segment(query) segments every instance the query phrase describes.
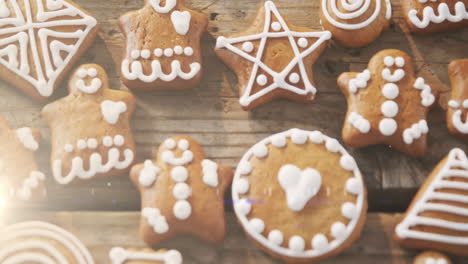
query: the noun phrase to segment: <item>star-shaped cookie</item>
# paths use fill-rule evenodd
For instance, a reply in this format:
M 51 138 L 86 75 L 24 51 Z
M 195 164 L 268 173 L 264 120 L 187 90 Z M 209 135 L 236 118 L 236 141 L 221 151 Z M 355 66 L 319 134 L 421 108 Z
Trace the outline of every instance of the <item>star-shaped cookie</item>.
M 32 201 L 37 202 L 46 199 L 45 179 L 45 175 L 39 170 L 33 153 L 38 150 L 39 146 L 38 142 L 40 137 L 39 131 L 31 128 L 22 128 L 14 130 L 10 129 L 7 122 L 2 115 L 0 118 L 0 200 L 15 202 L 27 202 Z
M 396 50 L 383 50 L 375 55 L 370 62 L 367 69 L 361 73 L 343 73 L 338 80 L 338 84 L 348 101 L 348 111 L 342 132 L 344 141 L 349 145 L 358 148 L 376 144 L 387 144 L 396 149 L 412 156 L 423 156 L 427 149 L 427 136 L 429 129 L 427 122 L 427 114 L 430 108 L 437 102 L 438 90 L 428 85 L 422 77 L 415 78 L 413 63 L 410 57 L 402 51 Z
M 131 179 L 141 192 L 142 212 L 140 229 L 143 240 L 149 245 L 154 245 L 180 234 L 188 234 L 212 243 L 222 242 L 225 236 L 226 229 L 224 211 L 224 194 L 231 182 L 233 177 L 232 170 L 205 158 L 202 148 L 196 141 L 189 137 L 178 136 L 166 140 L 160 147 L 157 160 L 153 161 L 148 160 L 141 164 L 134 166 L 131 171 Z
M 218 37 L 215 50 L 217 54 L 238 76 L 240 96 L 240 104 L 244 110 L 249 110 L 266 103 L 278 97 L 283 97 L 302 102 L 310 102 L 314 100 L 317 90 L 313 84 L 313 65 L 325 48 L 331 36 L 330 31 L 319 31 L 298 27 L 293 25 L 281 16 L 273 2 L 267 0 L 263 7 L 258 11 L 257 16 L 250 28 L 243 32 L 235 35 L 230 38 Z
M 449 74 L 452 85 L 452 91 L 451 98 L 448 104 L 447 117 L 447 123 L 449 131 L 453 134 L 463 139 L 468 141 L 468 59 L 464 59 L 460 60 L 456 60 L 451 62 L 449 66 Z
M 42 112 L 43 117 L 47 120 L 51 129 L 52 145 L 51 164 L 54 177 L 59 184 L 68 184 L 77 180 L 85 180 L 97 177 L 110 176 L 123 173 L 129 169 L 135 160 L 135 146 L 130 125 L 130 119 L 135 111 L 136 101 L 133 95 L 127 92 L 109 89 L 107 74 L 102 67 L 95 65 L 83 65 L 74 72 L 69 83 L 69 95 L 59 100 L 45 106 Z
M 120 17 L 120 27 L 126 38 L 126 50 L 121 65 L 121 78 L 125 85 L 131 89 L 141 91 L 165 89 L 189 89 L 198 85 L 202 77 L 202 59 L 200 43 L 201 38 L 206 31 L 208 23 L 208 19 L 206 15 L 196 12 L 185 7 L 184 0 L 145 0 L 145 6 L 141 9 L 127 13 Z

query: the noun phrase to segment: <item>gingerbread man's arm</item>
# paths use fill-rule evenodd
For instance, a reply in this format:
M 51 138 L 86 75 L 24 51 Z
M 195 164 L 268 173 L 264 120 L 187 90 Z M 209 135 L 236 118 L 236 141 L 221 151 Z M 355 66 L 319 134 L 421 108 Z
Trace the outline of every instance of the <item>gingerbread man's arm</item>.
M 347 72 L 340 75 L 337 81 L 337 83 L 342 92 L 345 96 L 347 99 L 350 95 L 350 89 L 349 84 L 350 86 L 350 81 L 355 78 L 359 74 L 355 72 Z
M 220 164 L 218 169 L 219 181 L 220 183 L 219 188 L 222 190 L 226 190 L 232 182 L 234 174 L 232 169 L 228 167 L 221 165 Z
M 137 15 L 135 14 L 139 11 L 130 11 L 119 17 L 119 26 L 121 30 L 125 37 L 127 37 L 130 32 L 132 32 L 132 29 L 136 27 L 133 22 L 134 22 L 134 17 Z

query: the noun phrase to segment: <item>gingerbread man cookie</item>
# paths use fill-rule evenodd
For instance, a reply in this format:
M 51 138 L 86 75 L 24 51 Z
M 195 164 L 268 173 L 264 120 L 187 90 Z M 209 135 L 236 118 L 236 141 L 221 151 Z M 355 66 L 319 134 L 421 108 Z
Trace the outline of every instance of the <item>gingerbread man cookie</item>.
M 452 91 L 451 98 L 448 104 L 447 119 L 447 123 L 449 131 L 453 134 L 468 141 L 468 58 L 463 60 L 452 61 L 449 66 L 449 74 L 452 86 Z
M 331 31 L 334 40 L 344 46 L 353 48 L 357 48 L 365 46 L 377 39 L 389 26 L 391 22 L 392 12 L 392 8 L 390 0 L 361 0 L 357 1 L 339 0 L 321 0 L 321 12 L 320 14 L 322 26 L 327 30 Z
M 440 253 L 432 251 L 425 251 L 415 257 L 413 264 L 452 264 L 451 260 L 446 256 Z
M 427 149 L 427 135 L 429 131 L 427 123 L 427 114 L 430 108 L 437 102 L 438 90 L 432 87 L 421 77 L 415 79 L 413 64 L 411 58 L 403 52 L 398 50 L 383 50 L 375 55 L 371 60 L 367 69 L 360 73 L 343 73 L 338 80 L 338 84 L 347 99 L 348 105 L 348 111 L 342 133 L 344 141 L 350 146 L 359 148 L 377 144 L 387 144 L 402 152 L 407 153 L 412 156 L 423 156 Z
M 438 250 L 464 256 L 468 256 L 468 210 L 466 206 L 468 202 L 468 159 L 464 151 L 460 149 L 453 149 L 446 158 L 442 160 L 429 176 L 426 182 L 421 188 L 410 205 L 405 215 L 403 220 L 396 228 L 395 238 L 401 245 L 409 248 L 428 249 Z
M 0 5 L 0 77 L 15 86 L 34 99 L 43 100 L 51 96 L 61 80 L 72 66 L 94 41 L 99 29 L 96 19 L 92 17 L 85 11 L 69 0 L 26 0 L 22 1 L 10 0 L 1 0 Z
M 94 264 L 94 261 L 88 250 L 79 239 L 67 231 L 57 226 L 43 222 L 23 222 L 0 229 L 1 234 L 0 239 L 0 263 L 55 263 Z
M 468 0 L 406 0 L 401 2 L 405 19 L 410 31 L 421 34 L 426 34 L 456 29 L 468 26 Z
M 110 176 L 123 173 L 128 170 L 135 160 L 135 145 L 130 126 L 130 119 L 135 111 L 136 103 L 134 96 L 127 92 L 109 89 L 107 73 L 98 65 L 83 65 L 74 72 L 69 83 L 70 94 L 66 97 L 45 106 L 42 112 L 43 117 L 47 120 L 52 131 L 52 151 L 51 160 L 53 175 L 58 184 L 68 184 L 76 180 L 84 180 L 99 177 Z
M 150 249 L 145 249 L 141 250 L 137 249 L 126 249 L 119 247 L 113 247 L 109 253 L 109 256 L 111 260 L 111 264 L 183 264 L 183 258 L 180 252 L 176 250 L 159 250 L 155 251 Z
M 8 126 L 7 121 L 0 115 L 0 194 L 6 194 L 6 197 L 0 197 L 1 200 L 16 202 L 16 201 L 25 202 L 33 201 L 36 202 L 46 199 L 45 179 L 45 175 L 39 171 L 34 154 L 39 148 L 39 140 L 40 136 L 39 131 L 29 128 L 22 128 L 15 130 L 11 130 Z
M 266 103 L 278 97 L 285 97 L 297 101 L 309 103 L 314 100 L 317 90 L 313 84 L 313 65 L 324 50 L 331 36 L 330 31 L 318 31 L 294 26 L 281 16 L 273 2 L 266 0 L 264 7 L 260 8 L 251 27 L 245 31 L 229 38 L 223 37 L 218 37 L 215 52 L 238 76 L 240 97 L 240 104 L 244 110 L 249 110 Z
M 166 140 L 160 147 L 157 161 L 148 160 L 141 164 L 134 166 L 131 171 L 131 179 L 138 188 L 141 194 L 142 208 L 141 226 L 140 230 L 144 241 L 149 245 L 155 245 L 164 240 L 170 239 L 178 234 L 189 234 L 212 243 L 218 243 L 224 240 L 226 230 L 224 212 L 224 193 L 230 184 L 233 176 L 232 170 L 205 158 L 202 148 L 196 141 L 188 137 L 174 137 Z
M 120 27 L 127 40 L 126 51 L 121 66 L 122 80 L 127 87 L 134 90 L 181 89 L 189 89 L 198 85 L 202 77 L 202 60 L 200 44 L 200 39 L 207 29 L 208 19 L 205 15 L 186 8 L 183 0 L 145 0 L 145 5 L 142 9 L 130 12 L 120 17 Z
M 232 191 L 235 213 L 246 233 L 260 248 L 275 257 L 291 263 L 317 261 L 338 254 L 347 248 L 359 237 L 365 223 L 367 208 L 367 194 L 360 171 L 355 161 L 340 144 L 337 140 L 328 137 L 317 131 L 312 132 L 297 129 L 293 129 L 269 137 L 256 144 L 244 155 L 238 166 L 233 180 Z

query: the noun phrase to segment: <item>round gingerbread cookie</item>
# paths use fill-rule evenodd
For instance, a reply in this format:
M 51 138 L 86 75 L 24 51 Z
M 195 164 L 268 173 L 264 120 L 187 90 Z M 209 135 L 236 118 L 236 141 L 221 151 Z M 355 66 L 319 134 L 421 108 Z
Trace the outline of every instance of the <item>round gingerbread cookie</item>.
M 290 263 L 315 261 L 335 255 L 347 248 L 359 237 L 365 223 L 367 207 L 367 194 L 360 171 L 353 157 L 351 157 L 337 140 L 328 137 L 317 131 L 308 131 L 294 129 L 268 137 L 256 144 L 243 156 L 235 174 L 232 191 L 235 212 L 247 235 L 262 249 L 271 255 Z

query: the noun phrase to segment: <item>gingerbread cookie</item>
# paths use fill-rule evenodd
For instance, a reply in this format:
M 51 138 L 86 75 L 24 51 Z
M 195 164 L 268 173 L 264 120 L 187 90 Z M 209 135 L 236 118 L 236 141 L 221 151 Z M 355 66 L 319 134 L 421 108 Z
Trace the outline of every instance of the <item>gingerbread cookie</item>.
M 338 84 L 347 99 L 348 105 L 348 111 L 342 133 L 344 141 L 350 146 L 359 148 L 377 144 L 387 144 L 400 151 L 407 153 L 412 156 L 423 156 L 427 149 L 427 135 L 429 130 L 427 123 L 427 114 L 430 108 L 437 102 L 438 90 L 432 87 L 421 77 L 415 79 L 413 64 L 411 58 L 403 52 L 398 50 L 383 50 L 375 55 L 371 60 L 367 69 L 360 73 L 343 73 L 338 80 Z
M 427 34 L 460 28 L 468 26 L 468 0 L 404 0 L 402 4 L 403 11 L 406 22 L 411 32 L 422 34 Z
M 181 89 L 193 88 L 200 83 L 202 76 L 202 58 L 200 44 L 200 39 L 207 29 L 208 19 L 205 15 L 186 8 L 183 0 L 145 0 L 145 5 L 142 9 L 130 12 L 120 17 L 120 27 L 127 40 L 126 51 L 121 66 L 122 80 L 127 87 L 134 90 Z
M 23 222 L 1 229 L 0 244 L 0 263 L 63 263 L 86 264 L 94 264 L 94 261 L 87 248 L 74 235 L 59 227 L 45 222 Z
M 156 251 L 149 249 L 137 250 L 139 249 L 129 249 L 127 250 L 119 247 L 115 247 L 110 250 L 109 256 L 111 260 L 111 264 L 183 264 L 183 258 L 180 252 L 176 250 L 160 250 Z
M 92 43 L 97 35 L 99 29 L 96 19 L 92 17 L 84 10 L 80 8 L 73 2 L 66 0 L 26 0 L 22 1 L 2 0 L 0 4 L 0 77 L 20 89 L 26 94 L 37 100 L 43 100 L 51 96 L 53 92 L 67 72 Z
M 66 97 L 45 106 L 42 112 L 43 117 L 47 120 L 52 131 L 52 151 L 51 160 L 53 175 L 58 184 L 67 184 L 77 180 L 84 180 L 99 177 L 110 176 L 123 173 L 128 170 L 135 160 L 135 145 L 130 126 L 130 119 L 135 111 L 136 101 L 133 95 L 127 92 L 109 89 L 107 74 L 99 65 L 83 65 L 74 72 L 69 83 L 70 94 Z
M 440 253 L 431 251 L 427 251 L 422 253 L 415 257 L 413 264 L 452 264 L 451 260 L 446 256 Z
M 468 158 L 462 149 L 453 149 L 446 158 L 442 160 L 429 176 L 426 182 L 420 189 L 407 211 L 402 222 L 396 228 L 395 238 L 402 246 L 410 248 L 428 249 L 432 249 L 464 256 L 468 256 L 468 210 L 466 206 L 468 202 Z
M 293 129 L 269 137 L 256 144 L 244 155 L 238 166 L 233 180 L 232 191 L 235 212 L 248 237 L 252 239 L 260 248 L 275 257 L 291 263 L 317 261 L 338 254 L 347 248 L 359 237 L 365 223 L 367 208 L 367 195 L 362 176 L 355 161 L 340 144 L 337 140 L 328 137 L 317 131 L 311 132 L 297 129 Z
M 453 134 L 468 141 L 468 58 L 463 60 L 452 61 L 449 66 L 449 74 L 452 86 L 452 91 L 451 98 L 448 104 L 447 117 L 447 123 L 449 131 Z
M 320 17 L 322 26 L 327 30 L 332 31 L 332 38 L 337 42 L 346 47 L 357 48 L 365 46 L 377 39 L 389 26 L 391 22 L 392 12 L 392 8 L 390 0 L 368 0 L 364 1 L 332 0 L 322 0 Z
M 39 131 L 26 127 L 15 130 L 11 130 L 8 126 L 7 121 L 0 115 L 0 194 L 6 194 L 6 197 L 0 197 L 1 200 L 14 202 L 18 201 L 23 202 L 38 202 L 42 201 L 46 198 L 45 179 L 45 175 L 39 170 L 33 153 L 38 150 L 39 146 L 38 142 L 40 137 Z
M 297 101 L 309 103 L 314 100 L 317 90 L 313 84 L 313 65 L 324 50 L 331 36 L 330 31 L 320 31 L 294 26 L 281 16 L 273 2 L 267 0 L 263 7 L 259 9 L 257 16 L 250 28 L 243 32 L 230 37 L 218 37 L 215 50 L 216 54 L 238 75 L 240 98 L 240 104 L 244 110 L 249 110 L 266 103 L 278 97 L 285 97 Z
M 160 147 L 157 161 L 148 160 L 141 164 L 134 166 L 131 171 L 131 179 L 138 188 L 141 194 L 142 208 L 141 226 L 140 230 L 144 241 L 149 245 L 154 245 L 180 234 L 189 234 L 212 243 L 218 243 L 224 240 L 226 229 L 224 213 L 224 193 L 230 184 L 233 176 L 232 170 L 205 158 L 202 148 L 196 141 L 189 137 L 174 137 L 166 140 Z

